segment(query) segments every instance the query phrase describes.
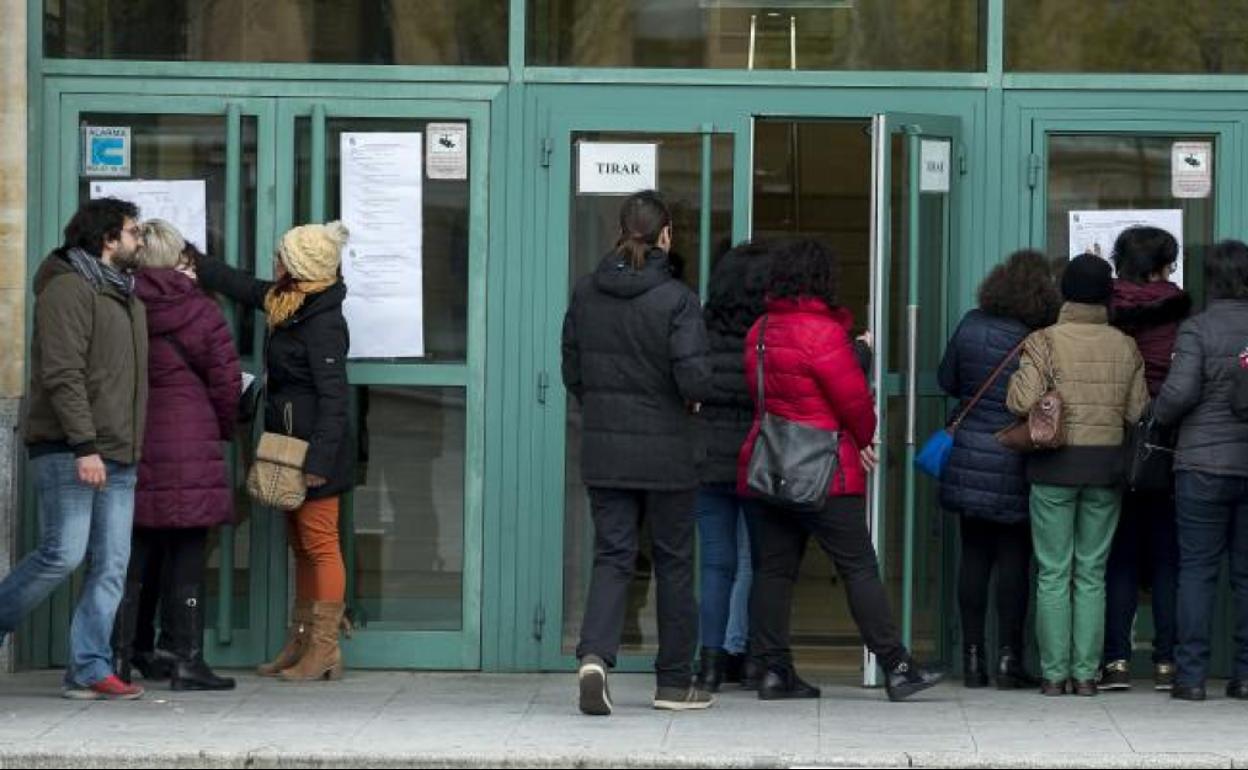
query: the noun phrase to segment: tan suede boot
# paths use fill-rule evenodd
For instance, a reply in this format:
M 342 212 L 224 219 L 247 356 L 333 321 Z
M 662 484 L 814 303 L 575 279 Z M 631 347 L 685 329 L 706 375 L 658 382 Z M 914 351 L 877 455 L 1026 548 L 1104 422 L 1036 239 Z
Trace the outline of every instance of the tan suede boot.
M 286 642 L 273 661 L 259 665 L 256 670 L 260 676 L 275 677 L 280 671 L 297 663 L 306 650 L 311 627 L 312 617 L 311 610 L 312 602 L 305 600 L 295 600 Z
M 338 641 L 338 635 L 345 606 L 343 602 L 313 602 L 311 630 L 306 651 L 297 663 L 281 671 L 278 676 L 285 681 L 301 681 L 325 679 L 336 680 L 343 676 L 342 656 Z

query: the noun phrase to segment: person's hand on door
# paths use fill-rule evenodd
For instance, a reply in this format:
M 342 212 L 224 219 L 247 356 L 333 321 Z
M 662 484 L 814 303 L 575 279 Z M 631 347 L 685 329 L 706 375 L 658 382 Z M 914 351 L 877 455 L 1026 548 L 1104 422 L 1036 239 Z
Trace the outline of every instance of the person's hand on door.
M 860 458 L 863 467 L 867 472 L 871 472 L 875 471 L 878 465 L 878 457 L 874 445 L 870 445 L 860 450 Z

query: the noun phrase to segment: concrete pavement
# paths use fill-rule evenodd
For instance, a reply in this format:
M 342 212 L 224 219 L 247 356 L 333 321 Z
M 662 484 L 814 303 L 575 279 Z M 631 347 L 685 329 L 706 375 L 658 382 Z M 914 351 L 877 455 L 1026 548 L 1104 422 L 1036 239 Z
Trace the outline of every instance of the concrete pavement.
M 573 674 L 471 674 L 356 671 L 339 683 L 287 684 L 241 674 L 238 690 L 225 693 L 173 693 L 158 686 L 137 702 L 72 702 L 59 697 L 59 672 L 41 671 L 0 677 L 0 767 L 472 767 L 658 766 L 667 767 L 1248 767 L 1248 703 L 1222 698 L 1220 686 L 1206 703 L 1175 702 L 1140 683 L 1133 692 L 1086 698 L 1046 698 L 1030 692 L 971 691 L 949 683 L 901 704 L 888 703 L 882 691 L 824 682 L 824 697 L 817 701 L 759 703 L 753 695 L 730 688 L 709 711 L 675 714 L 651 710 L 652 677 L 620 674 L 610 679 L 617 712 L 610 718 L 583 718 L 575 708 Z

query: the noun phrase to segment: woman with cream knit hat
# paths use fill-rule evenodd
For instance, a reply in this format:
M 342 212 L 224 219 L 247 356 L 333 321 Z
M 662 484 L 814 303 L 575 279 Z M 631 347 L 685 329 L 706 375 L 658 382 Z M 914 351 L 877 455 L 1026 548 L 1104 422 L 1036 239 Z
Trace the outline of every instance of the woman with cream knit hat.
M 338 532 L 340 495 L 352 487 L 346 359 L 350 337 L 342 309 L 347 290 L 339 274 L 342 248 L 348 233 L 340 222 L 297 226 L 283 236 L 278 247 L 277 281 L 263 281 L 216 260 L 202 260 L 198 267 L 199 284 L 264 312 L 269 333 L 266 349 L 267 383 L 265 402 L 265 430 L 286 434 L 284 415 L 289 408 L 293 416 L 293 436 L 310 442 L 304 466 L 308 490 L 305 505 L 288 514 L 288 538 L 296 563 L 296 597 L 287 642 L 275 660 L 259 667 L 258 673 L 287 680 L 338 679 L 344 670 L 337 635 L 344 611 L 345 573 Z

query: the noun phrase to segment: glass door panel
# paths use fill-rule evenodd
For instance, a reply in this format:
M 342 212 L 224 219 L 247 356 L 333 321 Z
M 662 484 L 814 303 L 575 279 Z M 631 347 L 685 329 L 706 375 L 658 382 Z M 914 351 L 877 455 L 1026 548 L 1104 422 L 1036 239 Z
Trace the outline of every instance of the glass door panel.
M 487 141 L 486 105 L 419 100 L 375 102 L 340 100 L 284 101 L 279 123 L 293 138 L 278 164 L 293 186 L 278 205 L 281 226 L 338 219 L 343 216 L 344 143 L 368 134 L 405 134 L 419 136 L 419 210 L 400 215 L 421 221 L 419 244 L 391 243 L 392 254 L 419 261 L 421 283 L 408 301 L 419 304 L 424 356 L 381 356 L 351 359 L 347 369 L 353 389 L 352 432 L 357 487 L 345 497 L 340 528 L 347 573 L 347 609 L 358 630 L 344 648 L 350 665 L 363 667 L 477 668 L 480 660 L 481 540 L 484 389 L 484 303 Z M 430 166 L 429 132 L 453 125 L 465 163 L 462 173 L 440 174 Z M 369 181 L 370 210 L 376 214 L 392 204 L 384 178 Z M 354 324 L 353 340 L 371 332 Z
M 935 379 L 946 337 L 949 260 L 958 177 L 959 127 L 957 119 L 939 116 L 883 114 L 873 120 L 873 226 L 872 327 L 876 344 L 874 374 L 879 422 L 880 467 L 872 477 L 868 516 L 895 612 L 899 618 L 904 642 L 921 659 L 941 658 L 947 613 L 942 608 L 947 560 L 952 553 L 933 485 L 916 471 L 914 459 L 919 442 L 945 424 L 945 399 Z M 869 653 L 864 666 L 864 683 L 875 684 L 878 672 Z

